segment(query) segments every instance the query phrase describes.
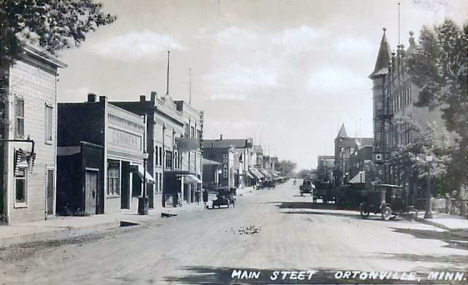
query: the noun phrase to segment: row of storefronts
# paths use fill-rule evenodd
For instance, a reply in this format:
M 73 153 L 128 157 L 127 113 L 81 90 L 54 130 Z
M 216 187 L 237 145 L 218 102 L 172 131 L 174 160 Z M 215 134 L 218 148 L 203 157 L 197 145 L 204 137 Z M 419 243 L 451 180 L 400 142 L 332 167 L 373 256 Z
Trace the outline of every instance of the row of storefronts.
M 264 155 L 260 145 L 254 145 L 252 138 L 244 139 L 224 139 L 221 135 L 219 139 L 211 139 L 203 141 L 203 152 L 204 156 L 203 187 L 207 189 L 224 188 L 240 188 L 253 186 L 265 183 L 272 183 L 283 179 L 279 172 L 275 171 L 275 167 L 278 162 L 278 158 Z
M 264 155 L 261 146 L 253 144 L 252 139 L 207 140 L 203 138 L 204 114 L 182 100 L 173 100 L 170 95 L 159 96 L 153 91 L 148 98 L 144 95 L 133 101 L 111 101 L 105 96 L 90 94 L 82 102 L 58 103 L 58 69 L 67 65 L 37 50 L 27 47 L 21 60 L 9 68 L 8 82 L 1 82 L 7 91 L 5 110 L 1 118 L 10 123 L 1 129 L 0 148 L 0 222 L 6 224 L 13 224 L 48 219 L 58 215 L 88 215 L 114 213 L 124 210 L 143 212 L 159 206 L 172 207 L 187 203 L 199 202 L 203 188 L 240 188 L 280 179 L 279 173 L 274 170 L 277 158 Z
M 2 119 L 9 123 L 1 129 L 0 138 L 0 222 L 10 224 L 48 219 L 57 215 L 88 215 L 118 212 L 124 209 L 136 211 L 142 198 L 148 209 L 159 205 L 170 206 L 198 201 L 200 196 L 202 176 L 202 165 L 201 140 L 203 124 L 203 114 L 184 101 L 175 101 L 168 95 L 160 97 L 153 91 L 148 101 L 144 95 L 139 100 L 124 102 L 109 102 L 107 97 L 90 94 L 84 103 L 58 103 L 58 69 L 67 65 L 31 47 L 26 47 L 21 59 L 9 68 L 8 80 L 2 83 L 2 89 L 7 91 Z

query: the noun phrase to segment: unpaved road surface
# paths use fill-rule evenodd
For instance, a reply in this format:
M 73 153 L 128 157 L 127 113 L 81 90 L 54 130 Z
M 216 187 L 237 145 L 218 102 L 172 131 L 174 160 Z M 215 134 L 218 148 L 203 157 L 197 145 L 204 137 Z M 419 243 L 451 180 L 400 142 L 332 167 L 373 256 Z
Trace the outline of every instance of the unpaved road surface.
M 377 215 L 366 220 L 361 219 L 358 212 L 333 209 L 332 206 L 312 205 L 310 195 L 300 197 L 296 186 L 290 181 L 271 190 L 251 191 L 237 197 L 236 208 L 210 210 L 200 209 L 188 212 L 167 219 L 155 219 L 153 223 L 142 226 L 126 227 L 96 236 L 57 243 L 41 244 L 11 248 L 0 251 L 0 284 L 240 284 L 237 279 L 231 279 L 233 270 L 243 270 L 247 272 L 263 270 L 269 274 L 276 270 L 295 270 L 333 272 L 308 282 L 333 282 L 334 272 L 343 270 L 416 272 L 423 273 L 434 271 L 468 271 L 468 251 L 464 241 L 433 227 L 405 220 L 381 221 Z M 261 281 L 243 278 L 242 283 L 253 283 Z

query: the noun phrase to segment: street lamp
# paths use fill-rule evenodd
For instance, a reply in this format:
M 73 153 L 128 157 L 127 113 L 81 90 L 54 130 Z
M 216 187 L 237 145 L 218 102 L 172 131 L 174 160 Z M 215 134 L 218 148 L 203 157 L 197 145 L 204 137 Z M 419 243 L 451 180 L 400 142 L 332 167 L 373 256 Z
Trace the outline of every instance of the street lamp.
M 433 218 L 433 216 L 431 208 L 431 200 L 432 196 L 431 189 L 431 176 L 430 178 L 431 163 L 433 159 L 433 157 L 431 156 L 427 156 L 426 159 L 428 167 L 428 177 L 427 198 L 426 211 L 424 217 L 424 219 L 429 219 Z
M 138 214 L 141 215 L 147 215 L 148 213 L 149 203 L 149 199 L 147 196 L 147 180 L 146 182 L 147 177 L 146 176 L 147 160 L 149 156 L 147 152 L 144 152 L 143 155 L 143 191 L 142 195 L 139 199 L 138 210 Z
M 218 174 L 218 178 L 217 185 L 219 186 L 221 182 L 221 180 L 222 170 L 220 169 L 219 168 L 217 172 Z

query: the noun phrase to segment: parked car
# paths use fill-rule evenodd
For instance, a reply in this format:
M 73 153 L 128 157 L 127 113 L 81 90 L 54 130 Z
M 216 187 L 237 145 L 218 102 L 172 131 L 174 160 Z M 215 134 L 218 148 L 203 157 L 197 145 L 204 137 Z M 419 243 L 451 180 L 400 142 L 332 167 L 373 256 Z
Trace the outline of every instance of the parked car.
M 381 215 L 382 219 L 386 221 L 399 215 L 406 215 L 411 219 L 416 219 L 418 211 L 414 206 L 410 204 L 407 193 L 399 186 L 387 184 L 377 184 L 374 190 L 363 191 L 362 196 L 363 201 L 360 205 L 360 213 L 362 218 L 367 218 L 371 212 Z
M 316 203 L 318 199 L 321 199 L 323 203 L 328 203 L 329 201 L 333 201 L 335 200 L 333 188 L 333 184 L 331 182 L 318 180 L 314 183 L 315 187 L 313 195 L 313 202 Z
M 305 193 L 313 194 L 314 185 L 310 179 L 304 179 L 302 184 L 301 184 L 299 188 L 300 188 L 300 194 L 301 196 Z

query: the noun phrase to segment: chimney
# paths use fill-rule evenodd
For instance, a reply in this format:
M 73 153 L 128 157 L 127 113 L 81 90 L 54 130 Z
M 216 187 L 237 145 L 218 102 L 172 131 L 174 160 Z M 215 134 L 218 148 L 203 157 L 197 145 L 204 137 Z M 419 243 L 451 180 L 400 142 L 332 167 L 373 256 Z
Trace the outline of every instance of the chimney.
M 96 94 L 92 93 L 88 93 L 88 98 L 87 102 L 89 103 L 93 103 L 96 102 L 97 96 Z
M 142 102 L 142 103 L 146 101 L 146 96 L 144 95 L 140 95 L 140 102 Z
M 221 133 L 220 135 L 220 140 L 222 140 L 223 139 L 223 135 Z
M 151 94 L 151 101 L 152 105 L 155 105 L 155 101 L 157 96 L 157 92 L 156 91 L 152 91 Z
M 106 102 L 107 101 L 107 97 L 103 95 L 104 96 L 99 96 L 99 101 L 102 102 Z

